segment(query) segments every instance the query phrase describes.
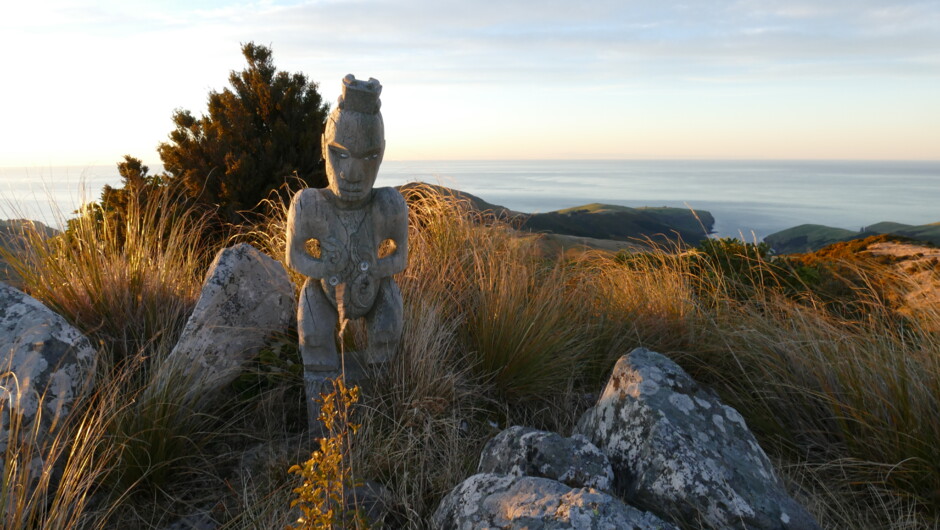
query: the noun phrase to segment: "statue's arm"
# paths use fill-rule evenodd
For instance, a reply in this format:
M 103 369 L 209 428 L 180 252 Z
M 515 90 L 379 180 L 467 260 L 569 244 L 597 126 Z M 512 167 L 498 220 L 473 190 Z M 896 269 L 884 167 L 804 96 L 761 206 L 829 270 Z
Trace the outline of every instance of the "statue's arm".
M 322 240 L 322 230 L 317 230 L 318 225 L 322 225 L 322 214 L 319 203 L 322 199 L 315 190 L 302 190 L 294 195 L 288 212 L 286 237 L 287 241 L 286 261 L 288 266 L 305 276 L 316 278 L 324 278 L 330 274 L 329 263 L 325 260 L 315 258 L 307 252 L 306 244 L 309 239 L 316 239 L 321 242 L 321 256 L 329 256 L 328 249 L 323 247 L 329 242 Z
M 385 238 L 393 241 L 395 248 L 393 252 L 387 256 L 378 260 L 377 265 L 379 272 L 379 277 L 389 277 L 402 271 L 407 267 L 408 255 L 408 210 L 407 203 L 399 192 L 393 188 L 382 188 L 378 199 L 382 201 L 380 207 L 385 223 Z

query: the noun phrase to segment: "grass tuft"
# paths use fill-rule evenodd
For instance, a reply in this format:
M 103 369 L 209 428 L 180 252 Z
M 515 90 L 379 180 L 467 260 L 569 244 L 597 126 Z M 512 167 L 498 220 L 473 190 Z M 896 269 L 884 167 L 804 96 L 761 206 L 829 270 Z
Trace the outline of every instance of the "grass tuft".
M 152 352 L 174 343 L 188 317 L 200 288 L 205 268 L 212 256 L 212 249 L 206 247 L 200 237 L 209 219 L 192 209 L 181 209 L 175 204 L 179 197 L 171 190 L 167 190 L 145 203 L 129 200 L 126 221 L 120 224 L 95 204 L 86 207 L 78 217 L 68 221 L 68 230 L 58 237 L 48 237 L 42 230 L 26 229 L 22 235 L 25 243 L 18 252 L 3 251 L 3 257 L 19 277 L 27 292 L 64 317 L 115 356 L 112 363 L 119 363 L 141 351 Z

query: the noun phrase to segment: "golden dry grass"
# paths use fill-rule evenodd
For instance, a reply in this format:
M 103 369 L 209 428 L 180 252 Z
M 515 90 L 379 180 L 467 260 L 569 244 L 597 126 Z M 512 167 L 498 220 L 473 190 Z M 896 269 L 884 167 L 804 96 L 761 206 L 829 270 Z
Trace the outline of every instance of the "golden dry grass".
M 929 327 L 940 322 L 940 314 L 925 312 L 916 319 L 898 319 L 877 290 L 862 294 L 865 318 L 852 321 L 826 309 L 808 293 L 798 298 L 782 294 L 761 259 L 745 256 L 761 280 L 744 290 L 718 266 L 673 249 L 653 250 L 628 264 L 600 251 L 547 259 L 537 240 L 518 237 L 510 224 L 473 211 L 467 204 L 420 187 L 407 192 L 411 212 L 410 265 L 398 278 L 405 301 L 406 323 L 399 355 L 363 389 L 350 463 L 359 477 L 380 481 L 390 490 L 391 526 L 423 529 L 441 496 L 473 471 L 484 441 L 500 429 L 519 422 L 567 434 L 620 355 L 641 344 L 667 354 L 743 413 L 795 493 L 828 528 L 936 528 L 940 489 L 940 337 Z M 80 221 L 71 238 L 36 243 L 32 254 L 16 256 L 28 290 L 99 341 L 103 357 L 127 359 L 102 373 L 98 397 L 77 408 L 61 441 L 76 456 L 62 486 L 50 485 L 45 493 L 61 508 L 41 507 L 13 489 L 5 501 L 21 507 L 17 521 L 47 521 L 49 527 L 158 527 L 205 505 L 200 499 L 215 498 L 211 516 L 231 528 L 269 528 L 291 522 L 290 491 L 298 483 L 286 473 L 291 464 L 301 463 L 314 445 L 303 434 L 299 378 L 274 365 L 255 368 L 275 381 L 202 418 L 172 396 L 183 395 L 186 380 L 154 381 L 145 365 L 169 351 L 197 291 L 211 250 L 200 246 L 197 225 L 166 225 L 159 214 L 142 211 L 123 247 L 102 239 L 100 227 Z M 284 210 L 276 210 L 264 223 L 236 234 L 279 259 L 283 258 Z M 151 451 L 154 435 L 182 442 L 162 453 Z M 138 465 L 127 451 L 156 455 L 152 467 Z M 287 366 L 297 350 L 289 344 L 274 356 Z
M 24 250 L 14 253 L 3 251 L 3 257 L 16 272 L 30 294 L 83 330 L 97 343 L 109 345 L 107 349 L 121 357 L 136 354 L 141 348 L 160 349 L 159 342 L 173 344 L 188 316 L 200 288 L 204 270 L 212 254 L 199 238 L 209 219 L 193 210 L 181 210 L 175 207 L 177 196 L 171 189 L 145 204 L 130 200 L 126 219 L 116 220 L 91 206 L 69 223 L 69 230 L 59 237 L 49 238 L 35 230 L 23 232 Z

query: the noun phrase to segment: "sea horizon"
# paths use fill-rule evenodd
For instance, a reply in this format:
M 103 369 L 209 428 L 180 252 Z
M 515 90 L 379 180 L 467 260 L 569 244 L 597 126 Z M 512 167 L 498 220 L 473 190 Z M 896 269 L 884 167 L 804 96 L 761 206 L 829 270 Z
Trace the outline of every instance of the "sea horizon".
M 717 219 L 713 230 L 717 236 L 759 240 L 772 232 L 807 223 L 857 230 L 883 220 L 915 225 L 940 222 L 940 160 L 867 160 L 677 159 L 533 159 L 529 160 L 388 160 L 383 163 L 376 186 L 391 186 L 420 181 L 452 187 L 513 210 L 530 213 L 545 212 L 592 203 L 602 203 L 633 207 L 650 206 L 669 206 L 709 211 Z M 28 217 L 57 227 L 84 202 L 98 199 L 103 185 L 120 186 L 116 164 L 80 167 L 74 166 L 0 167 L 0 218 Z M 161 165 L 151 165 L 151 174 L 163 171 Z

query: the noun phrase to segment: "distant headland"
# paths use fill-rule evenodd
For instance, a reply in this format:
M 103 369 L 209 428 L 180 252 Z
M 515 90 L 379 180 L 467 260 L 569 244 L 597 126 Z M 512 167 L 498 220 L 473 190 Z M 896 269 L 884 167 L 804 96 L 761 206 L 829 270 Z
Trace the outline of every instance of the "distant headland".
M 863 239 L 874 235 L 889 234 L 903 237 L 940 246 L 940 222 L 922 225 L 910 225 L 893 222 L 880 222 L 875 224 L 864 227 L 860 231 L 855 231 L 815 224 L 805 224 L 786 229 L 766 236 L 764 240 L 778 253 L 798 253 L 815 251 L 831 244 L 859 239 Z
M 672 207 L 632 207 L 595 203 L 543 213 L 528 213 L 515 211 L 500 205 L 493 204 L 472 194 L 446 187 L 417 183 L 411 183 L 398 187 L 402 189 L 412 189 L 422 186 L 429 186 L 444 194 L 457 197 L 468 202 L 472 209 L 479 212 L 489 212 L 499 218 L 509 218 L 520 230 L 577 238 L 571 243 L 580 243 L 590 247 L 612 249 L 605 241 L 635 244 L 645 242 L 661 243 L 679 241 L 695 244 L 707 238 L 712 232 L 715 221 L 711 212 Z

